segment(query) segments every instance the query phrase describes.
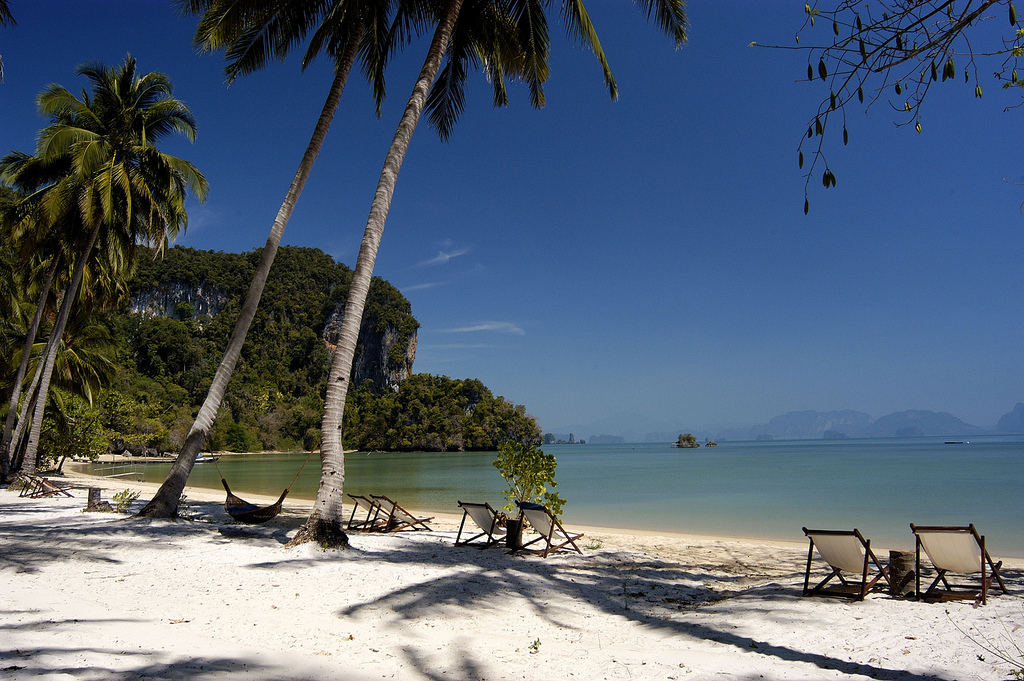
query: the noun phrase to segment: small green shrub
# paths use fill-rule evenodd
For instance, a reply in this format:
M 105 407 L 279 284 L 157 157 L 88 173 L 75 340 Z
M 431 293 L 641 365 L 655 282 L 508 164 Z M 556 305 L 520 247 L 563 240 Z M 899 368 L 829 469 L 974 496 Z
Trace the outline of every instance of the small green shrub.
M 554 477 L 557 463 L 554 455 L 546 454 L 534 445 L 526 445 L 516 442 L 506 442 L 499 445 L 498 453 L 493 463 L 509 487 L 502 492 L 508 502 L 503 508 L 510 513 L 517 513 L 516 502 L 521 501 L 544 504 L 554 516 L 559 517 L 565 501 L 557 492 L 549 492 L 547 487 L 557 487 Z
M 126 489 L 113 495 L 113 499 L 115 503 L 114 510 L 118 513 L 128 513 L 132 504 L 141 496 L 141 492 Z

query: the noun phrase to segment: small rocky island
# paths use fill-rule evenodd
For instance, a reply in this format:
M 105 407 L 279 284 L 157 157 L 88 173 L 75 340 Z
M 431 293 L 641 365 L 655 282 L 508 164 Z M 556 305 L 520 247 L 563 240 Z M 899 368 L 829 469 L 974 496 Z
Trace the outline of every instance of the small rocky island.
M 678 448 L 699 448 L 700 445 L 691 433 L 679 434 L 678 440 L 671 446 Z

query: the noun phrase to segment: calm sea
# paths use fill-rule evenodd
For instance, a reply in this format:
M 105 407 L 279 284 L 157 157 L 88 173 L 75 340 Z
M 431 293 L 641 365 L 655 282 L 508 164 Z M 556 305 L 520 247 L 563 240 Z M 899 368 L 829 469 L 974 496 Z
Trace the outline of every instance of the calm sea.
M 717 448 L 675 449 L 666 444 L 582 445 L 545 446 L 544 451 L 557 455 L 558 490 L 567 501 L 563 514 L 564 523 L 742 537 L 803 540 L 802 526 L 823 529 L 858 529 L 878 547 L 911 549 L 914 541 L 908 524 L 976 524 L 994 555 L 1024 558 L 1024 436 L 982 436 L 961 444 L 945 444 L 946 438 L 819 440 L 720 443 Z M 409 508 L 457 512 L 456 501 L 487 501 L 499 508 L 504 483 L 492 465 L 493 453 L 355 453 L 346 457 L 346 491 L 352 493 L 384 493 Z M 306 454 L 256 454 L 221 458 L 219 465 L 235 493 L 279 494 L 296 473 Z M 319 462 L 315 455 L 293 488 L 293 497 L 313 499 L 318 484 Z M 219 489 L 219 477 L 213 465 L 201 464 L 192 473 L 189 484 Z M 142 465 L 147 481 L 161 482 L 170 464 Z

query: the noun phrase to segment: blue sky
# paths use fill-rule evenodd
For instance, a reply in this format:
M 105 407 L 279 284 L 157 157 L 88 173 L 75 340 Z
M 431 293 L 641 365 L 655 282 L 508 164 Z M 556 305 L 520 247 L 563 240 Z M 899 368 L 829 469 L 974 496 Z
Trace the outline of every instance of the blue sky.
M 375 272 L 403 290 L 421 324 L 415 371 L 482 379 L 494 392 L 527 407 L 546 431 L 638 435 L 657 430 L 709 431 L 728 425 L 752 425 L 793 409 L 856 409 L 877 416 L 904 409 L 945 411 L 986 427 L 1024 398 L 1024 250 L 1019 125 L 1021 94 L 1002 91 L 991 81 L 980 101 L 960 80 L 931 91 L 921 133 L 894 125 L 895 115 L 884 100 L 869 112 L 849 110 L 850 145 L 829 147 L 838 187 L 826 191 L 812 181 L 810 216 L 803 216 L 804 185 L 795 150 L 826 88 L 805 82 L 806 55 L 749 47 L 752 41 L 790 45 L 803 20 L 803 3 L 691 1 L 689 45 L 677 51 L 622 0 L 591 0 L 588 4 L 619 85 L 620 100 L 609 102 L 596 61 L 555 30 L 547 108 L 531 110 L 522 87 L 513 87 L 511 107 L 495 111 L 483 76 L 473 75 L 465 115 L 447 144 L 422 124 L 403 167 Z M 190 226 L 179 245 L 238 252 L 262 246 L 323 102 L 332 75 L 325 59 L 302 74 L 296 59 L 224 86 L 221 55 L 197 55 L 190 45 L 195 19 L 182 19 L 164 0 L 74 2 L 11 0 L 18 27 L 0 30 L 5 80 L 0 86 L 0 148 L 30 151 L 43 120 L 35 113 L 34 96 L 50 81 L 81 90 L 76 65 L 93 59 L 116 64 L 130 51 L 144 71 L 164 71 L 200 121 L 197 142 L 171 142 L 166 148 L 195 162 L 211 182 L 211 197 L 190 210 Z M 384 116 L 376 120 L 365 82 L 351 79 L 331 133 L 284 238 L 284 244 L 318 247 L 353 266 L 381 163 L 427 46 L 412 44 L 391 66 Z

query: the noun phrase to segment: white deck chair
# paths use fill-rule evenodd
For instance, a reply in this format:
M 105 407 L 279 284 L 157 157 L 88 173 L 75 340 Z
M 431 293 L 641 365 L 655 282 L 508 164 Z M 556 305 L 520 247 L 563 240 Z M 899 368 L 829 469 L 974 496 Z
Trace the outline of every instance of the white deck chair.
M 377 501 L 386 517 L 386 521 L 381 529 L 386 532 L 397 531 L 407 529 L 420 530 L 418 529 L 432 530 L 427 524 L 434 517 L 420 517 L 414 516 L 388 497 L 383 495 L 370 495 Z
M 368 531 L 381 530 L 386 523 L 386 518 L 380 518 L 381 507 L 377 502 L 366 497 L 367 496 L 349 494 L 349 496 L 355 503 L 347 528 L 351 530 L 363 530 Z M 361 510 L 366 513 L 365 518 L 356 521 L 356 514 Z
M 503 524 L 499 524 L 499 514 L 487 503 L 482 504 L 457 501 L 458 505 L 463 509 L 464 513 L 456 539 L 455 546 L 469 545 L 476 540 L 484 538 L 482 542 L 478 542 L 471 545 L 481 548 L 486 548 L 499 544 L 506 534 L 506 529 Z M 481 532 L 470 537 L 464 541 L 460 541 L 466 522 L 467 517 L 478 526 Z
M 889 582 L 887 567 L 882 566 L 871 550 L 869 541 L 864 539 L 857 529 L 851 531 L 839 530 L 810 530 L 805 527 L 803 531 L 810 541 L 803 591 L 803 595 L 834 596 L 862 600 L 880 579 Z M 822 581 L 811 589 L 810 578 L 813 557 L 815 548 L 832 570 Z M 834 577 L 839 579 L 841 586 L 825 587 Z M 844 571 L 856 576 L 855 580 L 850 581 L 843 575 Z
M 525 550 L 546 557 L 558 550 L 569 546 L 578 553 L 583 554 L 575 542 L 582 537 L 583 533 L 573 534 L 566 532 L 557 519 L 543 505 L 525 502 L 516 502 L 531 525 L 541 536 L 524 544 L 516 550 Z M 527 547 L 542 540 L 545 545 L 543 549 L 528 549 Z
M 1003 562 L 995 563 L 985 548 L 985 538 L 979 535 L 973 524 L 966 526 L 917 526 L 911 523 L 911 528 L 916 538 L 916 593 L 918 599 L 933 600 L 958 599 L 977 600 L 985 605 L 990 587 L 995 581 L 1004 594 L 1008 592 L 999 572 Z M 925 592 L 921 592 L 921 553 L 922 547 L 938 574 L 933 582 Z M 972 575 L 981 572 L 980 588 L 953 586 L 947 581 L 947 573 Z M 946 590 L 938 589 L 940 582 Z

